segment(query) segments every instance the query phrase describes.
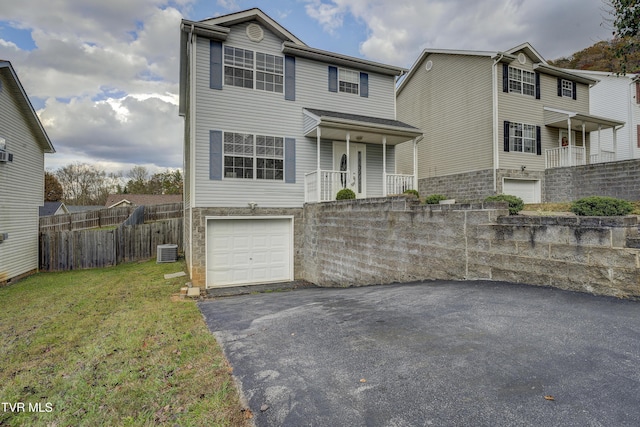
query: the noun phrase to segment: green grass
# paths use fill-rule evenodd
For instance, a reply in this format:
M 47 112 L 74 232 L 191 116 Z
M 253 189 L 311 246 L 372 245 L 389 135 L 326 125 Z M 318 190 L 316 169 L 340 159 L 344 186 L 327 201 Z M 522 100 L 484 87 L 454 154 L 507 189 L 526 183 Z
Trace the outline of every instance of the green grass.
M 231 374 L 231 370 L 214 338 L 209 332 L 195 303 L 174 298 L 186 278 L 164 280 L 164 274 L 184 270 L 184 263 L 157 264 L 150 262 L 132 263 L 110 268 L 58 273 L 41 273 L 0 289 L 0 402 L 24 403 L 27 410 L 23 412 L 6 412 L 0 403 L 0 426 L 73 426 L 158 425 L 203 426 L 245 425 L 251 412 L 243 410 Z M 39 403 L 43 412 L 28 412 L 29 404 Z

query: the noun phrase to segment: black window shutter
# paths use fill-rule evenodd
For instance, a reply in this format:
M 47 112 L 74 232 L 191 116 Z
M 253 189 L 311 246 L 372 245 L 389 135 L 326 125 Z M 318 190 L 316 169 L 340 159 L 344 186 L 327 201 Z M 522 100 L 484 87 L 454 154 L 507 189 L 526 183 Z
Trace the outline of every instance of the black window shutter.
M 541 99 L 540 82 L 540 75 L 537 71 L 535 74 L 535 98 L 537 99 Z
M 295 57 L 291 56 L 285 56 L 284 60 L 285 64 L 285 88 L 284 86 L 285 94 L 285 100 L 295 101 Z
M 571 83 L 573 83 L 573 100 L 576 100 L 577 98 L 577 85 L 575 81 Z
M 295 138 L 285 138 L 285 162 L 284 166 L 285 182 L 288 183 L 296 183 L 296 163 Z
M 210 40 L 210 88 L 215 89 L 222 90 L 223 72 L 223 52 L 222 43 L 218 41 Z
M 503 137 L 504 145 L 504 150 L 505 152 L 509 152 L 509 136 L 510 122 L 508 121 L 504 121 L 504 133 Z
M 559 76 L 557 79 L 557 94 L 558 96 L 562 96 L 562 80 Z
M 503 92 L 507 92 L 509 91 L 508 64 L 503 64 Z
M 212 130 L 210 133 L 210 155 L 209 174 L 211 180 L 222 180 L 223 150 L 223 136 L 222 131 Z
M 337 67 L 332 66 L 328 66 L 328 90 L 331 92 L 337 92 L 338 90 L 338 72 Z
M 369 92 L 368 81 L 369 83 L 368 75 L 367 73 L 360 72 L 360 96 L 363 97 L 368 97 Z
M 541 128 L 540 126 L 536 126 L 536 154 L 538 155 L 542 155 L 541 138 Z

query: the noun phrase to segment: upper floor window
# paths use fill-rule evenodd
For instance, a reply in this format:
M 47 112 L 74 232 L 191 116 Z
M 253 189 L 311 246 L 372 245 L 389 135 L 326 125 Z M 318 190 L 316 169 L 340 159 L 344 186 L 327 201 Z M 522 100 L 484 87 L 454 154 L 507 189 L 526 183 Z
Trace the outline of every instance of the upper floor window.
M 536 127 L 532 125 L 511 122 L 513 123 L 509 123 L 509 151 L 512 151 L 528 153 L 536 153 Z
M 536 94 L 535 89 L 536 85 L 535 74 L 536 73 L 512 67 L 508 67 L 509 92 L 513 92 L 533 96 Z
M 269 136 L 224 132 L 224 178 L 260 179 L 271 180 L 284 180 L 284 138 Z
M 338 73 L 339 91 L 342 92 L 356 94 L 356 96 L 359 92 L 360 73 L 355 71 L 339 68 Z
M 572 98 L 574 97 L 573 92 L 573 86 L 574 86 L 572 81 L 564 79 L 562 79 L 561 84 L 562 97 L 568 97 Z
M 265 91 L 282 93 L 283 89 L 284 73 L 283 58 L 281 57 L 259 52 L 254 53 L 253 51 L 229 46 L 224 46 L 224 81 L 225 85 L 235 86 L 247 88 L 254 88 L 254 79 L 256 89 Z

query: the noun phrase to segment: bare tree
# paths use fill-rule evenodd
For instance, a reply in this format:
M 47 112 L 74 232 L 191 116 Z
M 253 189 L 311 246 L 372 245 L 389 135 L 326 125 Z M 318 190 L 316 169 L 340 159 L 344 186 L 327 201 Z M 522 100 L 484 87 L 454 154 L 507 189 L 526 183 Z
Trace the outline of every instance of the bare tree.
M 63 189 L 64 199 L 65 203 L 81 205 L 100 205 L 104 204 L 109 193 L 113 191 L 116 187 L 118 179 L 118 175 L 107 175 L 106 171 L 94 165 L 90 165 L 85 163 L 75 163 L 59 168 L 55 174 Z

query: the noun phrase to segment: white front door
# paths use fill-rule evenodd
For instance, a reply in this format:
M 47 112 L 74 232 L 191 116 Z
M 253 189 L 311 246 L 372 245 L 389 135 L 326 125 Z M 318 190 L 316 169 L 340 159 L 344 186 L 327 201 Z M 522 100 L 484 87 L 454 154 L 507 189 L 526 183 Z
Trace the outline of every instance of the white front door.
M 338 171 L 345 171 L 344 175 L 340 177 L 340 184 L 341 188 L 349 188 L 356 194 L 356 198 L 366 198 L 366 145 L 359 143 L 349 143 L 349 160 L 347 168 L 347 151 L 346 142 L 333 142 L 333 170 Z

